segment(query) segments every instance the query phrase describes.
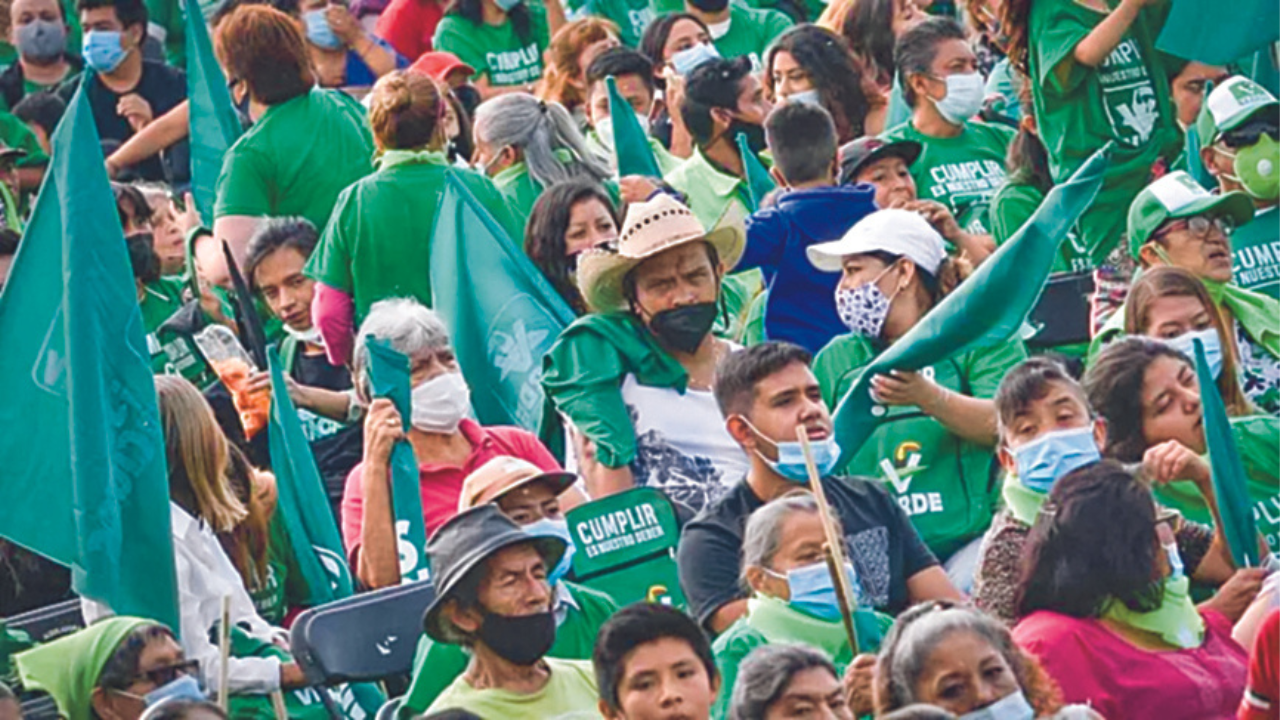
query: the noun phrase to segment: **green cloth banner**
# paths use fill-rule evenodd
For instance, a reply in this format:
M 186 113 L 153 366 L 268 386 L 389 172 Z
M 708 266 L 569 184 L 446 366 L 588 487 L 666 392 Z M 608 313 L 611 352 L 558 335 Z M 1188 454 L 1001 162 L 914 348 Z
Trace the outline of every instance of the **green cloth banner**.
M 1088 208 L 1100 187 L 1112 147 L 1110 143 L 1087 160 L 1071 178 L 1051 190 L 1033 216 L 955 290 L 932 308 L 916 325 L 867 366 L 839 404 L 834 415 L 835 435 L 842 449 L 841 465 L 848 463 L 874 431 L 887 412 L 871 396 L 871 378 L 892 370 L 917 370 L 976 348 L 990 347 L 1011 337 L 1021 326 L 1039 296 L 1048 277 L 1060 245 L 1077 218 Z
M 0 301 L 0 449 L 5 465 L 0 481 L 0 535 L 71 568 L 74 588 L 81 595 L 105 604 L 116 614 L 151 618 L 178 632 L 179 618 L 164 442 L 135 283 L 113 196 L 104 168 L 92 109 L 82 84 L 52 137 L 53 157 Z
M 613 129 L 614 150 L 617 161 L 617 172 L 619 177 L 638 175 L 659 179 L 663 176 L 647 137 L 630 105 L 620 94 L 613 76 L 607 76 L 606 83 L 609 98 L 610 118 Z
M 744 171 L 744 176 L 751 205 L 748 209 L 753 213 L 758 210 L 766 195 L 776 189 L 776 185 L 768 171 L 749 147 L 745 134 L 739 133 L 736 138 L 737 146 L 742 160 Z
M 241 123 L 235 111 L 225 76 L 216 60 L 203 14 L 198 12 L 186 12 L 186 23 L 191 179 L 191 189 L 202 223 L 212 227 L 217 180 L 221 171 L 224 154 L 238 138 L 242 131 Z
M 278 490 L 278 508 L 307 591 L 303 604 L 313 606 L 350 596 L 353 592 L 353 584 L 341 541 L 310 446 L 303 432 L 294 403 L 288 393 L 281 360 L 276 345 L 267 347 L 268 364 L 271 377 L 271 400 L 268 427 L 269 452 Z
M 420 491 L 418 466 L 412 447 L 406 438 L 395 443 L 389 462 L 392 501 L 402 581 L 407 583 L 430 578 L 430 570 L 425 551 L 426 539 L 425 524 Z M 369 378 L 374 398 L 390 398 L 401 418 L 403 431 L 407 433 L 410 429 L 411 409 L 410 363 L 408 357 L 392 348 L 386 340 L 370 336 L 365 340 L 369 355 Z
M 1219 0 L 1173 0 L 1167 19 L 1156 43 L 1158 49 L 1183 59 L 1193 60 L 1212 65 L 1225 65 L 1242 59 L 1280 39 L 1280 4 L 1273 0 L 1234 0 L 1226 6 Z

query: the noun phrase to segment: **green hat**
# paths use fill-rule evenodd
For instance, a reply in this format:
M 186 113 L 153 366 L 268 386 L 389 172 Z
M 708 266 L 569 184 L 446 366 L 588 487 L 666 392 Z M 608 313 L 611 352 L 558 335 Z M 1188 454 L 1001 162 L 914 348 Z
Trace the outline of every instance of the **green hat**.
M 1241 76 L 1234 76 L 1213 89 L 1206 100 L 1197 121 L 1196 130 L 1204 148 L 1220 140 L 1220 134 L 1235 129 L 1264 109 L 1277 107 L 1277 99 L 1266 90 L 1249 79 Z
M 1254 215 L 1254 207 L 1249 195 L 1239 191 L 1216 195 L 1210 194 L 1189 175 L 1182 171 L 1175 171 L 1150 184 L 1139 193 L 1129 208 L 1128 219 L 1128 240 L 1130 253 L 1133 258 L 1138 259 L 1140 249 L 1160 226 L 1168 220 L 1189 217 L 1206 213 L 1215 216 L 1227 216 L 1238 227 L 1252 220 Z
M 153 621 L 141 618 L 116 616 L 102 620 L 74 633 L 16 655 L 15 659 L 24 690 L 43 690 L 52 697 L 62 715 L 69 720 L 88 720 L 92 717 L 91 708 L 92 694 L 102 670 L 121 644 L 133 631 L 142 626 L 158 624 Z

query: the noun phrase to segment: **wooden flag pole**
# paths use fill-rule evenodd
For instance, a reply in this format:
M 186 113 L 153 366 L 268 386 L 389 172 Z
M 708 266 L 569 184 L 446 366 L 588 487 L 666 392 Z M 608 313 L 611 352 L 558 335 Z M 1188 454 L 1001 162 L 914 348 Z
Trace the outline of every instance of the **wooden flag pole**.
M 218 694 L 218 704 L 224 713 L 228 712 L 229 704 L 229 680 L 230 636 L 230 611 L 231 595 L 226 595 L 222 597 L 221 608 L 221 618 L 219 630 L 219 652 L 220 672 Z
M 826 539 L 825 555 L 829 571 L 832 576 L 841 617 L 845 628 L 853 656 L 859 655 L 860 649 L 856 630 L 853 620 L 853 613 L 856 606 L 853 601 L 854 595 L 844 568 L 846 562 L 843 539 L 838 530 L 815 464 L 806 428 L 801 424 L 797 428 L 797 438 L 801 447 L 812 491 L 815 498 Z

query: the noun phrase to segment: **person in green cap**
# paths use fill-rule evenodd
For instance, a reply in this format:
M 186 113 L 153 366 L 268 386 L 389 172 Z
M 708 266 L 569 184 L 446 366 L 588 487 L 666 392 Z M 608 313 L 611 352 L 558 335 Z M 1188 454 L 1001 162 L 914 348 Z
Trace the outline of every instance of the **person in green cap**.
M 564 14 L 559 0 L 549 0 L 545 3 L 522 0 L 461 0 L 451 4 L 436 27 L 433 44 L 435 50 L 452 53 L 476 71 L 471 83 L 485 100 L 507 92 L 533 92 L 535 85 L 543 76 L 543 53 L 547 50 L 551 37 L 564 24 Z
M 684 0 L 683 7 L 674 0 L 655 0 L 655 7 L 663 13 L 684 11 L 694 16 L 706 26 L 716 49 L 721 57 L 728 59 L 743 57 L 749 58 L 752 70 L 758 72 L 763 68 L 763 61 L 768 47 L 778 36 L 794 25 L 793 20 L 781 11 L 760 7 L 761 3 L 732 2 L 728 0 Z
M 1214 88 L 1206 100 L 1196 126 L 1202 145 L 1200 152 L 1203 166 L 1217 181 L 1221 194 L 1243 191 L 1252 198 L 1255 208 L 1255 221 L 1239 227 L 1232 238 L 1234 282 L 1240 287 L 1280 299 L 1280 214 L 1277 210 L 1280 197 L 1280 104 L 1269 92 L 1244 77 L 1235 76 Z

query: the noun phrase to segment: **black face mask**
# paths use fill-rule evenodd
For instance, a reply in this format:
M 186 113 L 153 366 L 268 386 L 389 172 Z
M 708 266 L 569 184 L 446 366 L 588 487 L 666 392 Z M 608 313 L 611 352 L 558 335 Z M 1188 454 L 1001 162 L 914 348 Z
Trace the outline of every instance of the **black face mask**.
M 728 0 L 689 0 L 690 4 L 697 10 L 708 13 L 717 13 L 722 11 L 728 7 Z
M 483 622 L 477 634 L 479 639 L 502 658 L 518 666 L 529 666 L 545 655 L 554 643 L 556 632 L 556 620 L 553 611 L 521 616 L 502 616 L 485 611 Z
M 250 99 L 247 89 L 240 101 L 235 101 L 233 96 L 233 105 L 243 130 L 246 130 L 254 124 L 249 111 Z
M 664 310 L 654 315 L 649 324 L 650 329 L 668 348 L 685 353 L 693 353 L 713 327 L 718 310 L 717 302 L 707 302 Z
M 747 122 L 738 118 L 733 118 L 727 133 L 728 140 L 737 148 L 737 138 L 739 134 L 745 135 L 749 149 L 757 155 L 767 148 L 767 143 L 765 131 L 761 125 Z

